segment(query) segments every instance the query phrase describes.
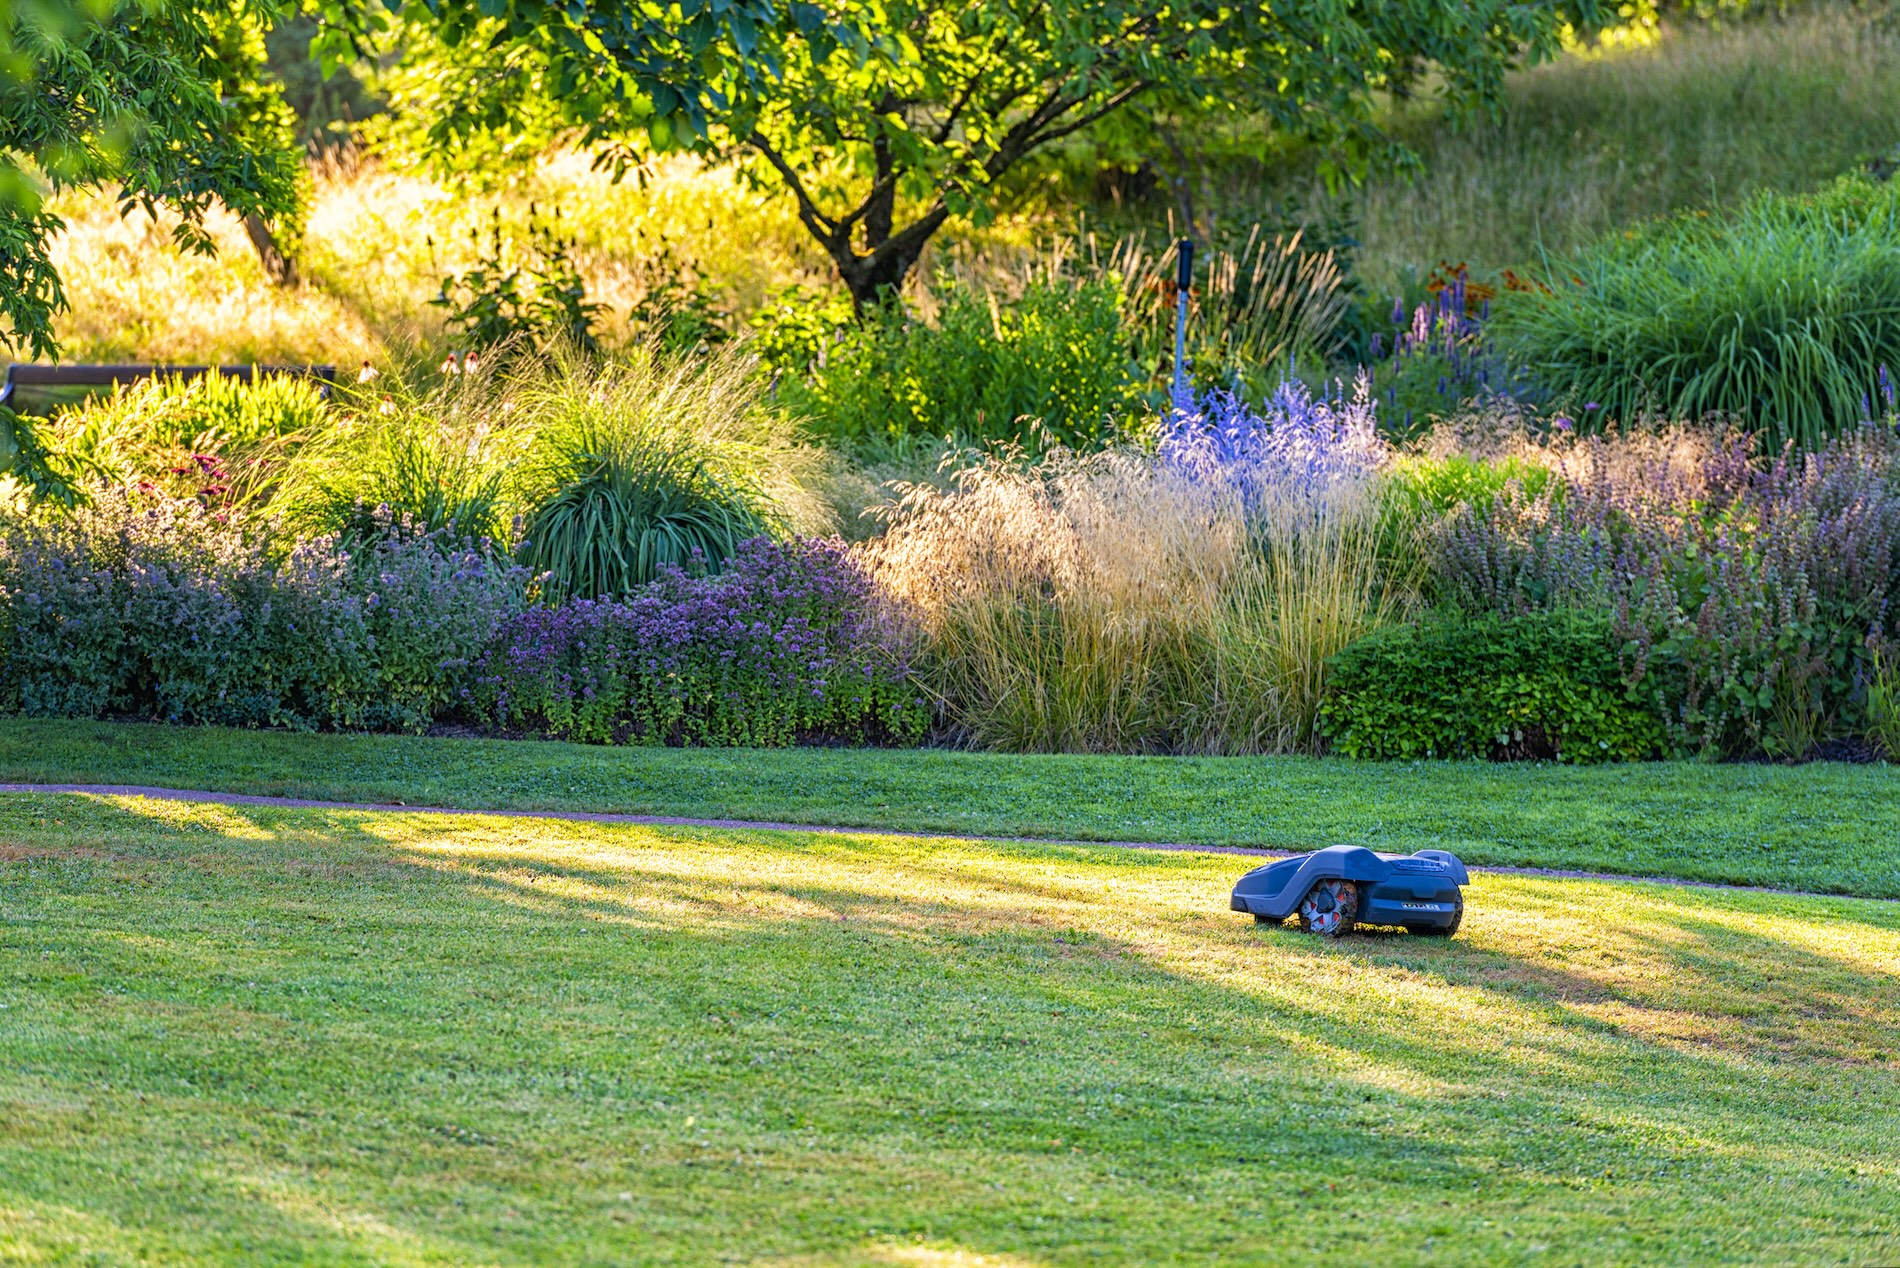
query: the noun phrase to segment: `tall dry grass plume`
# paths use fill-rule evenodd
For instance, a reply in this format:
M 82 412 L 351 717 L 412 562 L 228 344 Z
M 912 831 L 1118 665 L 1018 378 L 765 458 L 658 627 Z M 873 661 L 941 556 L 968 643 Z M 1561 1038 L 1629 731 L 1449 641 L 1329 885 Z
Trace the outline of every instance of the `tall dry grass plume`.
M 1129 751 L 1250 754 L 1309 750 L 1326 659 L 1391 616 L 1397 600 L 1377 575 L 1376 518 L 1368 489 L 1313 501 L 1282 491 L 1262 503 L 1232 486 L 1171 469 L 1145 452 L 1123 448 L 1085 456 L 1058 450 L 1031 466 L 1019 452 L 993 453 L 958 472 L 950 486 L 908 485 L 885 511 L 889 530 L 868 549 L 883 584 L 917 609 L 933 637 L 925 672 L 950 724 L 968 744 L 999 749 L 1084 752 Z

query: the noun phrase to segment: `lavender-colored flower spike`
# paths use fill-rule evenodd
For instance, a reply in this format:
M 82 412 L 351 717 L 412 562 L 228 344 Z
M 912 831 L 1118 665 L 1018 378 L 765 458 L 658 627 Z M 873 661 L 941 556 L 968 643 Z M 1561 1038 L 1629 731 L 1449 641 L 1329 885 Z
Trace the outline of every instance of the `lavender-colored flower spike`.
M 1362 374 L 1347 397 L 1343 383 L 1317 398 L 1302 382 L 1284 380 L 1257 412 L 1232 393 L 1215 392 L 1174 411 L 1161 434 L 1156 452 L 1163 465 L 1213 485 L 1232 489 L 1254 506 L 1274 492 L 1304 498 L 1324 495 L 1342 484 L 1364 480 L 1380 467 L 1390 452 L 1377 430 L 1370 380 Z

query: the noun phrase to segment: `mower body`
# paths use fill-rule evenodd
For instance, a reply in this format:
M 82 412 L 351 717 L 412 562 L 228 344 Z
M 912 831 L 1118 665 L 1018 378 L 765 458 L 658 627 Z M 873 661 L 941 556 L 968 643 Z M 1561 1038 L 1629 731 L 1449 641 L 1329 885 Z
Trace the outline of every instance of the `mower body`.
M 1462 889 L 1470 879 L 1458 857 L 1442 850 L 1424 850 L 1411 855 L 1382 854 L 1359 846 L 1340 845 L 1271 862 L 1244 874 L 1233 889 L 1230 908 L 1269 921 L 1287 920 L 1319 882 L 1330 880 L 1352 881 L 1358 888 L 1357 923 L 1428 929 L 1455 929 L 1462 911 Z

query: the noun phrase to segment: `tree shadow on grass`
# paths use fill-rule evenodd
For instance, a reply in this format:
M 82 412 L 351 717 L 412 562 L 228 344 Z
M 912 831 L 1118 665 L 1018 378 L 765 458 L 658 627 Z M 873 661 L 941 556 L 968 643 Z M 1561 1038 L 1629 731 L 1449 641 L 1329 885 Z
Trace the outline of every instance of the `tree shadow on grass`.
M 1815 1194 L 1847 1195 L 1841 1153 L 1874 1146 L 1893 1111 L 1841 1123 L 1838 1102 L 1872 1103 L 1884 1071 L 1846 1061 L 1809 1076 L 1838 1097 L 1773 1082 L 1786 1051 L 1748 1042 L 1708 1052 L 1613 1010 L 1683 1011 L 1733 1031 L 1765 1000 L 1741 965 L 1775 963 L 1774 1008 L 1823 999 L 1810 1029 L 1854 1019 L 1868 1045 L 1896 1034 L 1893 979 L 1876 967 L 1740 927 L 1723 914 L 1756 910 L 1648 887 L 1613 887 L 1642 919 L 1531 945 L 1532 926 L 1572 881 L 1515 881 L 1492 898 L 1527 939 L 1366 937 L 1333 944 L 1255 928 L 1220 910 L 1183 920 L 1179 893 L 1130 884 L 1118 858 L 1064 856 L 1073 885 L 1015 871 L 1049 849 L 537 824 L 265 809 L 68 801 L 61 831 L 0 820 L 9 837 L 38 849 L 78 838 L 110 857 L 75 857 L 34 883 L 0 878 L 70 961 L 142 1009 L 46 992 L 48 1023 L 72 1041 L 21 1067 L 22 1087 L 77 1096 L 99 1073 L 77 1032 L 95 1024 L 116 1036 L 114 1084 L 169 1107 L 118 1112 L 9 1145 L 37 1162 L 61 1135 L 152 1159 L 158 1122 L 177 1133 L 156 1170 L 206 1176 L 208 1217 L 277 1241 L 352 1246 L 310 1211 L 349 1205 L 375 1224 L 362 1246 L 549 1247 L 553 1238 L 598 1256 L 658 1243 L 745 1254 L 850 1253 L 881 1236 L 920 1234 L 989 1253 L 1133 1258 L 1275 1250 L 1297 1254 L 1312 1222 L 1351 1217 L 1368 1250 L 1415 1257 L 1424 1237 L 1453 1236 L 1468 1255 L 1504 1257 L 1506 1223 L 1529 1210 L 1545 1238 L 1609 1237 L 1603 1257 L 1632 1259 L 1682 1221 L 1718 1221 L 1768 1240 L 1818 1236 Z M 93 1190 L 80 1150 L 17 1195 L 82 1207 L 93 1219 L 185 1227 L 159 1199 Z M 270 1196 L 244 1188 L 261 1161 L 235 1124 L 293 1118 L 299 1106 L 320 1124 L 309 1142 L 281 1148 Z M 242 1008 L 284 1021 L 270 1037 L 245 1032 L 220 1010 Z M 538 1229 L 499 1233 L 485 1222 L 505 1210 L 533 1212 Z M 1202 866 L 1182 859 L 1138 874 L 1158 885 Z M 121 941 L 135 921 L 155 964 L 142 968 Z M 140 1044 L 157 1014 L 192 1032 Z M 328 902 L 328 924 L 285 919 L 286 910 Z M 1893 924 L 1857 914 L 1869 938 L 1892 938 Z M 1634 979 L 1602 970 L 1604 952 L 1639 968 Z M 1768 914 L 1811 907 L 1750 897 Z M 61 912 L 70 894 L 100 905 Z

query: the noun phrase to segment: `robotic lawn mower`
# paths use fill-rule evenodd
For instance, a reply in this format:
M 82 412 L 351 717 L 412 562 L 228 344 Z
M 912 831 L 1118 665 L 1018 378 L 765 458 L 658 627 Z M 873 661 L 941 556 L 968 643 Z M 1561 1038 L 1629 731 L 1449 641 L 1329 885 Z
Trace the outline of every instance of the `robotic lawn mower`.
M 1463 912 L 1462 887 L 1469 882 L 1465 867 L 1457 857 L 1442 850 L 1424 850 L 1412 855 L 1380 854 L 1363 847 L 1340 845 L 1271 862 L 1246 873 L 1232 890 L 1231 909 L 1252 914 L 1258 923 L 1280 922 L 1297 913 L 1304 932 L 1335 937 L 1351 932 L 1358 925 L 1400 926 L 1414 933 L 1449 936 L 1458 930 Z

